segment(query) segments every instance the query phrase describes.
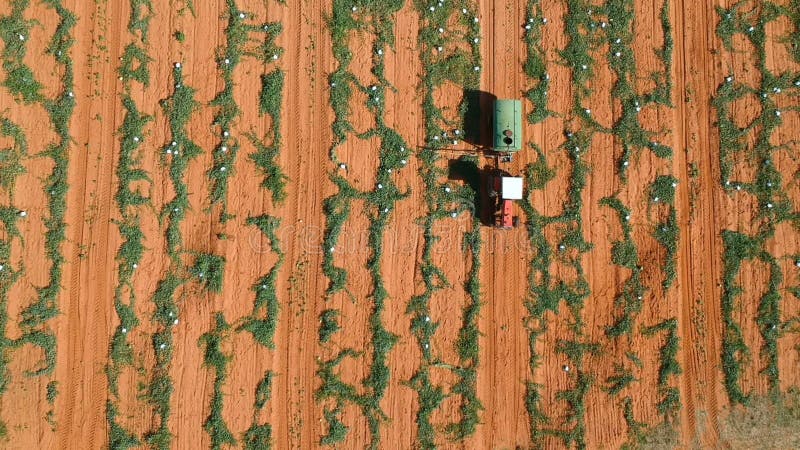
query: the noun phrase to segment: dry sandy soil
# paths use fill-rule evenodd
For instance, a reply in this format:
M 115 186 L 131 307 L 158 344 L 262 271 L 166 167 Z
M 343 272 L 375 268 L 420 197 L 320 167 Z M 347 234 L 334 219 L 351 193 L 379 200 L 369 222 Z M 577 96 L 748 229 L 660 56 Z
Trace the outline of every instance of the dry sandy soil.
M 280 165 L 289 177 L 287 200 L 276 207 L 259 184 L 261 177 L 246 155 L 255 149 L 244 144 L 232 176 L 227 205 L 236 218 L 224 224 L 207 209 L 211 150 L 218 140 L 210 126 L 215 108 L 207 106 L 224 85 L 215 63 L 215 50 L 225 44 L 222 0 L 196 0 L 196 15 L 178 13 L 181 2 L 157 1 L 150 30 L 150 87 L 133 84 L 131 95 L 141 110 L 156 117 L 147 127 L 140 163 L 153 179 L 152 209 L 140 210 L 146 250 L 134 280 L 140 324 L 132 335 L 138 370 L 126 369 L 120 377 L 120 423 L 140 437 L 156 427 L 151 405 L 139 395 L 154 363 L 151 295 L 169 263 L 157 212 L 173 194 L 167 171 L 159 162 L 160 147 L 169 139 L 167 121 L 157 101 L 168 96 L 173 62 L 182 61 L 186 84 L 195 87 L 202 106 L 191 118 L 188 134 L 207 151 L 190 164 L 187 177 L 192 208 L 182 226 L 185 249 L 225 256 L 224 293 L 212 295 L 190 286 L 182 295 L 170 374 L 175 384 L 169 428 L 174 435 L 173 449 L 209 448 L 211 441 L 203 426 L 208 414 L 215 372 L 204 365 L 199 337 L 212 328 L 214 312 L 222 311 L 231 323 L 252 311 L 252 284 L 276 262 L 258 231 L 244 223 L 246 216 L 267 213 L 283 219 L 279 235 L 286 258 L 276 286 L 281 307 L 274 351 L 255 344 L 249 333 L 236 333 L 222 346 L 232 357 L 224 392 L 223 418 L 238 438 L 252 422 L 255 387 L 267 369 L 275 372 L 273 395 L 260 419 L 273 425 L 274 448 L 315 448 L 326 431 L 322 404 L 315 400 L 317 362 L 345 346 L 367 350 L 372 280 L 365 266 L 370 255 L 366 239 L 368 222 L 362 203 L 356 202 L 335 262 L 349 270 L 348 295 L 324 296 L 329 281 L 322 275 L 323 200 L 336 191 L 329 180 L 332 113 L 326 76 L 336 68 L 325 20 L 331 6 L 325 0 L 236 1 L 259 21 L 280 21 L 285 29 L 276 42 L 286 51 L 276 64 L 286 72 Z M 648 289 L 638 324 L 651 325 L 677 317 L 682 373 L 669 381 L 679 389 L 682 407 L 675 423 L 682 446 L 722 447 L 727 441 L 719 434 L 728 403 L 721 366 L 722 229 L 750 230 L 757 202 L 727 194 L 720 185 L 716 114 L 710 100 L 731 69 L 744 79 L 753 72 L 750 54 L 726 52 L 714 31 L 719 1 L 672 0 L 670 14 L 675 44 L 673 108 L 651 107 L 641 117 L 644 128 L 664 131 L 662 139 L 675 149 L 671 162 L 646 153 L 632 159 L 627 185 L 614 172 L 621 148 L 609 135 L 597 135 L 585 160 L 591 168 L 583 195 L 584 238 L 595 247 L 581 258 L 591 290 L 583 311 L 587 340 L 604 343 L 604 354 L 590 359 L 586 370 L 597 379 L 585 398 L 586 445 L 590 448 L 616 448 L 629 439 L 620 398 L 610 396 L 600 388 L 629 350 L 638 353 L 644 365 L 622 396 L 632 396 L 635 420 L 653 425 L 663 420 L 657 411 L 659 354 L 664 334 L 647 337 L 637 331 L 625 342 L 609 343 L 604 331 L 613 321 L 614 297 L 630 273 L 610 261 L 611 244 L 622 235 L 615 213 L 597 201 L 616 192 L 631 207 L 633 232 Z M 108 445 L 106 368 L 110 338 L 119 322 L 112 303 L 117 281 L 115 255 L 122 239 L 114 222 L 120 216 L 114 201 L 122 110 L 117 66 L 124 47 L 137 38 L 127 31 L 128 1 L 65 1 L 80 19 L 73 31 L 77 108 L 72 119 L 64 283 L 59 299 L 61 314 L 49 323 L 59 342 L 54 376 L 27 378 L 23 372 L 40 364 L 41 352 L 29 346 L 10 352 L 10 381 L 0 413 L 8 429 L 2 448 L 100 448 Z M 541 384 L 542 407 L 556 429 L 563 425 L 568 405 L 555 394 L 574 385 L 574 374 L 563 370 L 564 356 L 555 351 L 557 341 L 571 336 L 566 309 L 546 315 L 551 325 L 536 345 L 542 365 L 530 373 L 526 305 L 530 252 L 524 227 L 508 231 L 482 228 L 480 346 L 477 394 L 484 407 L 476 432 L 461 442 L 450 442 L 439 428 L 436 441 L 443 448 L 529 448 L 531 443 L 525 399 L 527 379 Z M 423 237 L 418 219 L 426 213 L 416 157 L 395 179 L 412 194 L 398 203 L 387 230 L 382 265 L 389 298 L 383 325 L 400 339 L 387 357 L 392 377 L 381 405 L 389 419 L 381 426 L 383 448 L 416 448 L 417 393 L 406 384 L 423 361 L 405 304 L 423 290 L 419 269 Z M 541 0 L 548 22 L 542 43 L 552 78 L 549 106 L 557 115 L 524 129 L 525 139 L 542 147 L 557 178 L 532 197 L 533 205 L 544 214 L 559 214 L 565 200 L 569 170 L 561 147 L 572 106 L 570 71 L 557 58 L 567 39 L 562 24 L 565 1 Z M 523 72 L 525 0 L 479 2 L 482 58 L 481 89 L 500 98 L 519 98 L 532 83 Z M 414 149 L 424 145 L 418 41 L 419 15 L 409 2 L 395 17 L 396 48 L 385 56 L 387 78 L 397 90 L 387 96 L 386 120 Z M 28 271 L 10 292 L 8 338 L 19 337 L 18 315 L 48 278 L 43 236 L 47 202 L 41 179 L 51 170 L 46 160 L 31 157 L 17 188 L 15 203 L 30 214 L 22 226 L 24 249 L 14 250 Z M 458 360 L 453 351 L 467 294 L 463 286 L 470 267 L 459 248 L 468 220 L 441 221 L 435 262 L 444 269 L 453 287 L 433 295 L 431 317 L 441 324 L 431 345 L 444 361 Z M 661 288 L 664 249 L 650 236 L 654 222 L 667 211 L 648 208 L 646 188 L 660 174 L 671 174 L 680 180 L 675 200 L 680 228 L 677 281 L 666 293 Z M 664 69 L 653 50 L 664 43 L 659 21 L 661 0 L 636 0 L 635 49 L 640 76 Z M 258 115 L 259 76 L 266 70 L 262 63 L 246 59 L 236 70 L 234 96 L 243 113 L 231 132 L 239 136 L 251 129 L 263 134 L 270 122 Z M 26 60 L 52 96 L 59 81 L 54 60 L 41 54 L 58 21 L 53 11 L 34 1 L 24 14 L 41 22 L 30 38 Z M 55 136 L 42 106 L 17 104 L 6 89 L 0 89 L 0 114 L 23 126 L 33 155 L 40 152 Z M 755 322 L 757 302 L 769 276 L 762 265 L 745 264 L 740 279 L 745 288 L 738 317 L 756 362 L 761 339 Z M 351 139 L 337 153 L 349 165 L 347 177 L 358 189 L 371 190 L 378 165 L 374 142 Z M 590 105 L 597 122 L 609 126 L 621 112 L 610 96 L 615 76 L 600 58 Z M 782 389 L 800 385 L 796 333 L 780 337 Z M 360 448 L 369 444 L 368 424 L 358 408 L 348 406 L 342 417 L 350 432 L 340 448 Z M 326 308 L 341 309 L 344 331 L 330 347 L 318 343 L 319 314 Z M 353 70 L 368 84 L 371 43 L 369 35 L 352 36 Z M 797 231 L 781 226 L 767 249 L 776 256 L 800 253 Z M 342 379 L 356 383 L 367 375 L 369 357 L 341 365 Z M 753 363 L 743 373 L 744 389 L 766 394 L 769 385 Z M 799 70 L 786 56 L 785 43 L 770 41 L 770 61 L 784 70 Z M 449 398 L 431 417 L 435 425 L 458 420 L 458 403 Z M 797 137 L 798 113 L 785 115 L 779 139 L 786 143 Z M 797 169 L 795 146 L 776 159 L 787 181 Z M 371 118 L 356 95 L 352 121 L 358 130 L 367 129 Z M 507 169 L 516 174 L 537 158 L 533 151 L 523 151 Z M 784 321 L 798 314 L 797 300 L 784 290 Z M 50 380 L 59 381 L 59 394 L 53 407 L 44 398 Z M 454 380 L 450 371 L 431 374 L 449 390 Z M 797 279 L 796 267 L 788 262 L 783 266 L 788 287 Z M 562 440 L 549 436 L 542 443 L 548 448 L 562 448 Z M 800 192 L 791 182 L 787 188 L 797 210 Z M 573 276 L 565 266 L 553 270 L 566 280 Z M 186 34 L 183 44 L 172 37 L 177 29 Z M 753 115 L 745 103 L 734 114 Z M 44 420 L 52 408 L 56 427 Z M 0 15 L 11 10 L 3 1 Z

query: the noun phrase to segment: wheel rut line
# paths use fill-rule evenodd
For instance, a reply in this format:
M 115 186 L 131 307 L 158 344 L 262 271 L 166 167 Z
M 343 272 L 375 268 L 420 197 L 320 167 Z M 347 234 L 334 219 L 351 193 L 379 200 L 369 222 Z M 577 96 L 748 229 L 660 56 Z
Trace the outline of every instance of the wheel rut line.
M 717 361 L 718 341 L 717 332 L 722 332 L 718 316 L 719 312 L 712 309 L 716 303 L 711 300 L 719 298 L 714 291 L 714 284 L 704 277 L 699 279 L 703 298 L 702 313 L 708 320 L 705 324 L 707 329 L 712 331 L 701 336 L 708 359 L 704 361 L 703 378 L 706 384 L 703 390 L 703 403 L 709 415 L 709 420 L 700 441 L 709 445 L 716 445 L 719 436 L 716 391 L 718 384 L 718 366 L 711 363 Z M 702 206 L 701 213 L 703 219 L 700 223 L 700 264 L 704 267 L 697 267 L 694 261 L 699 258 L 692 258 L 690 269 L 692 273 L 704 273 L 705 264 L 710 263 L 712 276 L 716 277 L 719 267 L 716 249 L 716 226 L 715 213 L 717 209 L 714 192 L 715 166 L 710 155 L 701 151 L 700 163 L 701 167 L 701 194 L 698 199 Z M 710 68 L 705 51 L 700 51 L 696 56 L 704 75 L 698 75 L 703 81 L 697 88 L 699 98 L 706 105 L 710 105 L 711 94 L 707 87 L 709 81 L 705 71 Z M 710 5 L 704 6 L 682 0 L 683 18 L 690 17 L 699 18 L 698 23 L 707 23 Z M 699 36 L 694 32 L 692 39 L 700 38 L 701 42 L 696 47 L 705 50 L 711 45 L 717 46 L 713 37 L 709 38 L 709 32 L 713 36 L 713 30 L 707 30 Z M 712 112 L 708 106 L 706 124 L 709 130 L 714 130 Z M 685 78 L 689 77 L 691 68 L 684 57 L 681 68 Z M 685 34 L 681 46 L 684 56 L 690 53 L 687 47 L 690 41 Z M 690 117 L 686 116 L 684 120 L 685 128 L 690 130 L 691 124 Z M 698 138 L 710 140 L 715 136 L 709 135 L 712 131 Z M 693 277 L 692 291 L 696 290 L 693 285 L 697 280 Z M 694 8 L 691 13 L 687 14 L 689 8 Z M 684 22 L 682 30 L 686 29 Z M 697 30 L 693 25 L 692 30 Z M 702 128 L 697 133 L 701 134 Z M 688 9 L 687 3 L 691 5 Z
M 81 273 L 83 268 L 81 249 L 87 235 L 85 219 L 86 214 L 87 194 L 87 176 L 74 190 L 75 194 L 71 197 L 78 200 L 79 204 L 74 206 L 70 215 L 78 215 L 75 220 L 66 219 L 66 223 L 77 223 L 73 230 L 71 242 L 73 247 L 68 264 L 71 270 L 67 326 L 70 331 L 68 340 L 67 361 L 68 384 L 64 390 L 66 401 L 58 432 L 60 448 L 66 448 L 72 434 L 76 433 L 75 426 L 82 427 L 74 422 L 76 400 L 83 385 L 77 381 L 84 378 L 80 375 L 83 346 L 80 335 L 76 331 L 81 329 L 82 317 L 80 305 L 81 293 Z M 89 169 L 89 155 L 87 151 L 82 158 L 70 158 L 71 166 L 68 173 L 86 173 Z M 84 42 L 93 43 L 100 20 L 98 12 L 99 4 L 94 9 L 94 14 L 87 11 L 87 16 L 94 16 L 94 20 L 85 32 Z M 87 81 L 84 73 L 76 69 L 75 80 L 86 87 Z M 91 99 L 92 86 L 88 85 L 89 99 L 86 107 L 90 112 L 95 101 Z M 91 133 L 91 122 L 86 120 L 83 137 L 88 137 Z M 96 421 L 92 420 L 93 430 L 97 430 Z M 91 58 L 92 45 L 90 45 L 87 53 Z M 87 64 L 77 65 L 82 70 Z M 92 395 L 105 395 L 103 391 Z M 68 196 L 67 205 L 68 212 L 70 200 Z M 81 164 L 76 169 L 75 163 Z M 78 92 L 77 84 L 74 91 Z
M 316 330 L 316 306 L 311 313 L 304 314 L 304 323 L 301 333 L 301 340 L 304 344 L 306 360 L 304 365 L 305 373 L 303 389 L 305 398 L 301 405 L 315 405 L 313 389 L 308 388 L 307 383 L 315 378 L 315 371 L 314 356 L 317 348 L 316 333 L 309 330 Z M 323 26 L 315 26 L 314 31 L 314 60 L 321 63 L 316 66 L 316 72 L 312 72 L 312 87 L 317 107 L 316 111 L 321 111 L 324 99 L 323 85 L 318 78 L 318 74 L 322 74 L 327 67 L 328 53 L 323 51 Z M 322 146 L 323 138 L 321 123 L 328 123 L 326 116 L 324 121 L 313 121 L 312 126 L 314 141 L 319 148 L 320 153 L 324 155 L 326 146 Z M 311 165 L 310 168 L 316 168 L 314 191 L 322 193 L 322 182 L 325 174 L 324 165 Z M 304 412 L 303 423 L 320 424 L 321 417 L 317 409 L 307 408 Z M 322 298 L 316 294 L 320 291 L 320 277 L 311 277 L 309 292 L 313 292 L 315 299 Z M 315 201 L 307 204 L 308 212 L 313 216 L 321 212 L 321 204 Z M 322 13 L 322 5 L 319 1 L 313 4 L 313 11 L 318 11 L 319 15 L 314 17 L 320 24 L 324 24 Z M 301 433 L 301 444 L 307 448 L 313 446 L 313 441 L 302 442 L 302 438 L 310 438 L 316 434 Z M 314 258 L 314 267 L 322 266 L 318 253 Z M 321 197 L 314 195 L 315 200 Z M 319 114 L 325 116 L 328 114 Z
M 684 369 L 682 376 L 682 387 L 681 391 L 685 407 L 681 409 L 682 436 L 684 445 L 690 445 L 696 438 L 695 386 L 698 368 L 689 348 L 693 336 L 691 319 L 694 309 L 692 305 L 692 293 L 693 279 L 689 264 L 685 259 L 693 253 L 690 228 L 691 212 L 689 197 L 690 181 L 687 153 L 679 151 L 680 166 L 680 177 L 685 188 L 680 190 L 679 201 L 680 201 L 679 220 L 682 229 L 688 231 L 680 234 L 680 249 L 678 253 L 684 260 L 680 265 L 681 269 L 679 282 L 681 299 L 680 311 L 681 339 L 683 343 L 681 350 Z M 673 102 L 678 105 L 673 115 L 679 128 L 679 137 L 684 149 L 688 149 L 689 143 L 684 125 L 686 118 L 686 109 L 680 95 L 685 92 L 686 84 L 685 71 L 681 71 L 680 77 L 675 77 L 677 82 L 672 94 Z M 686 38 L 684 31 L 684 17 L 685 7 L 684 0 L 675 0 L 679 7 L 673 9 L 673 21 L 677 26 L 672 27 L 676 35 L 675 41 L 682 42 L 677 48 L 676 55 L 680 62 L 680 67 L 685 67 L 686 56 L 683 44 Z M 676 65 L 672 65 L 675 73 Z M 674 73 L 667 76 L 673 77 Z
M 481 425 L 484 435 L 484 447 L 489 448 L 494 446 L 494 436 L 491 430 L 495 429 L 495 423 L 497 391 L 491 387 L 496 385 L 497 373 L 496 359 L 498 355 L 496 318 L 497 314 L 496 308 L 497 302 L 487 302 L 487 307 L 481 315 L 487 317 L 484 321 L 486 328 L 482 331 L 485 348 L 487 370 L 479 371 L 478 378 L 483 378 L 489 389 L 485 389 L 487 396 L 483 401 L 484 409 L 482 415 Z M 493 57 L 496 53 L 495 38 L 494 33 L 496 16 L 494 8 L 495 2 L 483 2 L 478 5 L 481 9 L 484 26 L 482 31 L 483 51 L 482 55 L 484 71 L 482 78 L 484 89 L 493 90 L 494 86 L 495 59 Z M 490 280 L 491 292 L 495 293 L 497 288 L 495 272 L 496 263 L 494 252 L 490 251 L 483 251 L 481 256 L 483 260 L 481 270 L 484 274 L 481 278 Z M 490 245 L 494 238 L 490 229 L 487 233 L 482 233 L 483 246 Z M 493 293 L 492 297 L 497 298 Z M 491 58 L 491 63 L 487 62 Z

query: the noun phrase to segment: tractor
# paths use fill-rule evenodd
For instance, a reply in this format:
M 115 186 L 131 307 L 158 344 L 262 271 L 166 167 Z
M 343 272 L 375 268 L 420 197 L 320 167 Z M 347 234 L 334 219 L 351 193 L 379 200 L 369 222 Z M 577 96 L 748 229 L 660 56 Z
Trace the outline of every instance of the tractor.
M 492 218 L 491 222 L 496 228 L 509 229 L 519 225 L 519 217 L 513 215 L 513 201 L 523 199 L 523 178 L 512 176 L 506 171 L 500 169 L 500 163 L 512 162 L 514 154 L 522 149 L 523 140 L 521 111 L 522 105 L 520 100 L 497 99 L 494 104 L 492 120 L 493 145 L 492 149 L 496 157 L 496 168 L 487 175 L 486 191 L 491 203 Z
M 506 229 L 510 229 L 519 226 L 519 217 L 513 215 L 513 200 L 521 200 L 523 197 L 523 177 L 512 177 L 508 172 L 498 169 L 494 170 L 487 175 L 487 194 L 490 200 L 492 219 L 492 225 L 497 228 Z
M 487 121 L 492 134 L 491 142 L 472 151 L 494 160 L 494 167 L 486 169 L 482 174 L 483 205 L 484 211 L 492 214 L 484 219 L 486 224 L 501 229 L 510 229 L 518 226 L 520 218 L 514 215 L 514 201 L 523 199 L 523 178 L 519 176 L 513 176 L 507 171 L 501 168 L 501 164 L 513 162 L 513 155 L 522 150 L 523 146 L 522 101 L 513 99 L 495 99 L 492 108 L 492 115 Z

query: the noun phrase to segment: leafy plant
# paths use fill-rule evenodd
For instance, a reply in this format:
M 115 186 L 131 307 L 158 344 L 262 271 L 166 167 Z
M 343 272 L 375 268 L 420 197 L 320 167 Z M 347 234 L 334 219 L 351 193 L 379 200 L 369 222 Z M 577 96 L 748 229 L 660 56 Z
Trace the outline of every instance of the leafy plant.
M 169 97 L 161 101 L 161 106 L 168 120 L 170 140 L 164 147 L 161 159 L 162 164 L 170 163 L 168 169 L 174 197 L 164 205 L 160 215 L 160 221 L 167 220 L 166 232 L 166 250 L 170 260 L 170 266 L 163 277 L 158 283 L 152 299 L 155 306 L 153 321 L 158 328 L 152 338 L 156 361 L 147 395 L 158 417 L 157 428 L 146 435 L 146 440 L 148 444 L 159 449 L 169 449 L 173 438 L 168 427 L 168 422 L 171 411 L 170 401 L 173 390 L 173 383 L 169 373 L 169 367 L 172 360 L 172 328 L 178 324 L 178 308 L 175 297 L 178 289 L 187 282 L 186 268 L 182 258 L 182 244 L 181 223 L 189 206 L 188 193 L 185 176 L 189 161 L 201 154 L 203 150 L 188 137 L 186 128 L 193 112 L 199 105 L 194 96 L 196 91 L 184 84 L 181 67 L 176 65 L 173 69 L 174 89 Z
M 217 255 L 202 253 L 198 253 L 195 258 L 194 265 L 189 269 L 189 273 L 207 290 L 216 293 L 222 293 L 222 288 L 224 275 L 225 259 L 224 257 Z
M 249 217 L 246 221 L 247 225 L 256 226 L 270 242 L 271 251 L 277 255 L 278 259 L 270 271 L 259 279 L 252 287 L 256 295 L 253 311 L 244 321 L 240 328 L 251 332 L 255 340 L 259 343 L 270 348 L 274 348 L 273 338 L 277 327 L 280 304 L 278 300 L 276 283 L 279 272 L 283 265 L 285 256 L 280 246 L 280 242 L 275 233 L 281 222 L 279 218 L 266 215 Z
M 794 22 L 797 17 L 798 4 L 779 5 L 772 2 L 757 2 L 739 1 L 728 8 L 716 7 L 719 17 L 716 32 L 728 52 L 738 51 L 733 48 L 734 35 L 741 35 L 750 46 L 759 73 L 757 85 L 749 85 L 736 79 L 732 73 L 719 86 L 712 103 L 717 112 L 720 135 L 719 149 L 722 187 L 732 195 L 742 190 L 756 197 L 759 206 L 753 226 L 755 231 L 750 235 L 734 230 L 722 230 L 724 249 L 722 311 L 723 323 L 722 362 L 726 389 L 731 403 L 747 404 L 751 396 L 743 391 L 739 380 L 744 366 L 750 362 L 750 350 L 745 343 L 741 328 L 735 317 L 736 301 L 744 289 L 735 282 L 744 260 L 757 259 L 770 267 L 770 276 L 767 288 L 760 300 L 756 319 L 763 342 L 760 356 L 770 387 L 770 395 L 776 400 L 780 391 L 780 376 L 778 368 L 777 343 L 781 315 L 779 286 L 783 283 L 783 274 L 774 256 L 770 254 L 765 242 L 774 235 L 776 227 L 785 220 L 797 224 L 797 213 L 793 212 L 782 186 L 781 175 L 773 165 L 772 152 L 785 148 L 783 143 L 775 143 L 774 132 L 782 123 L 781 110 L 773 96 L 784 90 L 796 87 L 797 73 L 773 73 L 770 69 L 767 50 L 768 40 L 767 28 L 770 23 L 785 17 Z M 754 95 L 760 101 L 760 114 L 747 126 L 740 128 L 734 122 L 731 106 L 735 101 L 749 95 Z M 753 182 L 743 182 L 732 179 L 734 159 L 743 159 L 757 166 Z M 791 38 L 785 43 L 792 44 Z
M 666 338 L 660 352 L 660 364 L 658 381 L 659 391 L 662 396 L 662 399 L 657 406 L 660 414 L 664 415 L 666 420 L 670 421 L 675 419 L 681 406 L 679 392 L 677 388 L 669 386 L 669 377 L 681 374 L 682 371 L 676 357 L 679 350 L 678 323 L 676 318 L 670 318 L 656 325 L 649 327 L 644 327 L 642 333 L 646 336 L 650 336 L 661 331 L 666 331 Z
M 215 316 L 215 325 L 212 330 L 202 335 L 197 343 L 205 347 L 204 364 L 214 369 L 215 373 L 214 388 L 211 401 L 210 413 L 204 425 L 204 429 L 211 435 L 211 449 L 218 450 L 225 445 L 236 445 L 236 440 L 226 424 L 222 415 L 223 403 L 223 397 L 222 388 L 227 378 L 227 367 L 232 357 L 225 354 L 222 349 L 222 345 L 232 327 L 226 322 L 223 313 L 217 312 Z
M 325 343 L 329 342 L 332 336 L 341 329 L 338 320 L 340 314 L 340 310 L 328 309 L 322 312 L 320 316 L 319 342 L 321 343 Z

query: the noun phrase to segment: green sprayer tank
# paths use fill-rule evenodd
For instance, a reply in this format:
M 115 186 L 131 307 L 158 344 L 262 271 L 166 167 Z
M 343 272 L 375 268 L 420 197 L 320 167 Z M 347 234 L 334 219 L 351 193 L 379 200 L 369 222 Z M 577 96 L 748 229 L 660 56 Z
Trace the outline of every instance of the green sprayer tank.
M 521 150 L 523 141 L 522 130 L 522 119 L 521 117 L 522 105 L 520 100 L 506 99 L 497 99 L 494 104 L 493 127 L 493 147 L 495 151 L 507 153 L 514 153 Z

